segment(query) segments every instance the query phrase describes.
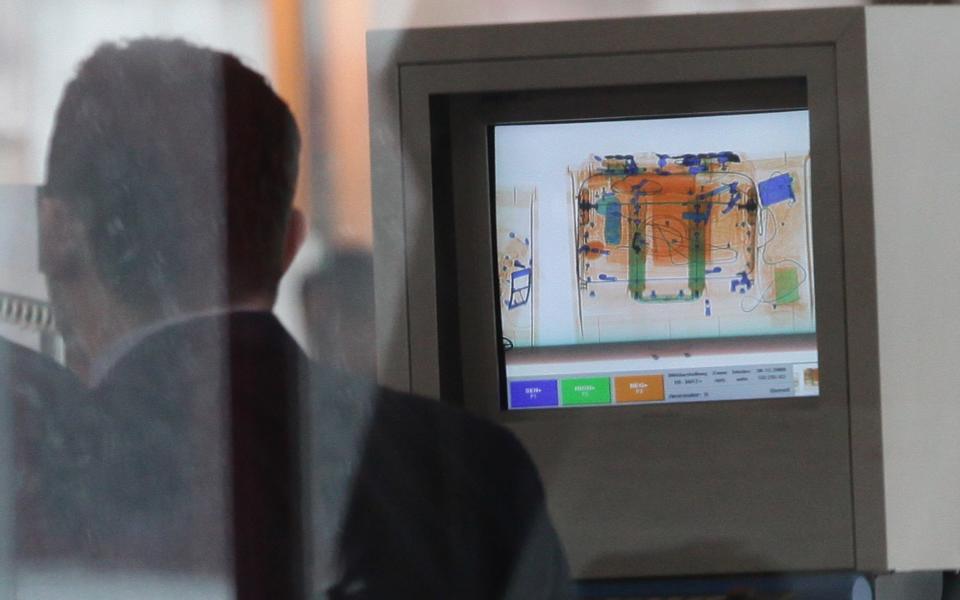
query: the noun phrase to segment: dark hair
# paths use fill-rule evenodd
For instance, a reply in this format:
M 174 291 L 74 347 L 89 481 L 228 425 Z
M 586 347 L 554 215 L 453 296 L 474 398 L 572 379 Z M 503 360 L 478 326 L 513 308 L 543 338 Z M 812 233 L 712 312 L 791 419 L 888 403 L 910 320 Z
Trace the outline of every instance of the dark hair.
M 257 292 L 274 294 L 282 272 L 283 243 L 295 188 L 300 138 L 292 113 L 260 74 L 243 65 L 237 57 L 177 40 L 141 39 L 122 44 L 103 44 L 78 67 L 77 75 L 67 86 L 58 109 L 48 157 L 45 195 L 64 201 L 87 229 L 96 267 L 107 286 L 134 307 L 155 311 L 172 303 L 182 308 L 225 299 L 236 300 Z

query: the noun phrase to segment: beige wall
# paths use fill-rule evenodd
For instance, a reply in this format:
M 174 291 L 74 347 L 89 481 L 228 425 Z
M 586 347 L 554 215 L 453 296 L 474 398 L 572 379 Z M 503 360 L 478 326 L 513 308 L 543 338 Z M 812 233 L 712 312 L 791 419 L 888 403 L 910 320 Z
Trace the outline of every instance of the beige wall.
M 0 4 L 0 96 L 0 139 L 14 139 L 19 147 L 16 156 L 1 154 L 0 183 L 36 183 L 42 180 L 46 145 L 56 105 L 63 87 L 71 76 L 77 63 L 103 41 L 147 35 L 183 37 L 192 41 L 233 51 L 258 70 L 271 74 L 270 30 L 262 0 L 139 0 L 132 2 L 120 0 L 7 0 Z

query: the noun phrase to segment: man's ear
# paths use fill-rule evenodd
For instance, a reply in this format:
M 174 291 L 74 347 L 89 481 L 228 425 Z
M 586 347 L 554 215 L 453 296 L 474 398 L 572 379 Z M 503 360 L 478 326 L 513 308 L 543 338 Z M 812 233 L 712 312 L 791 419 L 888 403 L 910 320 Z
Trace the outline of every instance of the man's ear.
M 306 217 L 300 209 L 295 207 L 291 209 L 284 241 L 282 263 L 283 273 L 286 273 L 304 242 L 307 234 L 307 228 Z
M 78 267 L 86 253 L 84 229 L 81 223 L 66 204 L 57 198 L 39 196 L 38 203 L 39 262 L 40 271 L 48 276 L 61 278 L 78 273 Z

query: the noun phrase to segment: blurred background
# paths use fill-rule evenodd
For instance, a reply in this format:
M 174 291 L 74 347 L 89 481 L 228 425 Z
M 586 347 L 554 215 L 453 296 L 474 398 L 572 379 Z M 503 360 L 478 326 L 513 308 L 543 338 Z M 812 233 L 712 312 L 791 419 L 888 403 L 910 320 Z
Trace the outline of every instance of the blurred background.
M 43 183 L 47 143 L 61 92 L 79 62 L 103 42 L 146 36 L 176 37 L 235 53 L 250 66 L 265 74 L 296 115 L 305 141 L 296 205 L 308 215 L 312 233 L 284 281 L 276 312 L 305 348 L 337 354 L 341 369 L 373 375 L 373 279 L 371 255 L 373 247 L 365 37 L 368 30 L 713 12 L 799 9 L 885 3 L 866 0 L 465 0 L 0 0 L 0 206 L 5 211 L 0 223 L 0 336 L 56 356 L 55 338 L 45 336 L 46 313 L 11 313 L 11 299 L 46 300 L 45 282 L 38 270 L 34 187 Z M 163 586 L 168 595 L 149 596 L 141 580 L 118 583 L 116 597 L 149 597 L 206 598 L 218 596 L 206 588 Z M 11 500 L 0 491 L 0 599 L 5 597 L 4 531 Z M 35 585 L 29 598 L 63 597 Z M 75 589 L 73 597 L 106 597 L 100 592 Z M 334 324 L 325 328 L 308 325 L 335 314 Z M 0 459 L 0 490 L 7 488 L 7 473 Z M 22 327 L 28 316 L 40 326 Z M 339 336 L 340 329 L 362 334 Z

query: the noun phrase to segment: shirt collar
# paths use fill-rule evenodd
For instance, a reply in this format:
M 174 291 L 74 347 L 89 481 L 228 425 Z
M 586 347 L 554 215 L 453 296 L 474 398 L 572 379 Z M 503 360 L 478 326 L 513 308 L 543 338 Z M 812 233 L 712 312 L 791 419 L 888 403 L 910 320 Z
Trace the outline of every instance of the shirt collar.
M 120 360 L 125 355 L 150 336 L 163 330 L 195 319 L 222 316 L 234 313 L 253 312 L 265 312 L 261 309 L 253 306 L 240 306 L 216 308 L 206 310 L 183 313 L 155 321 L 135 329 L 122 337 L 114 343 L 105 351 L 99 354 L 91 365 L 89 382 L 91 388 L 99 385 L 110 371 Z

